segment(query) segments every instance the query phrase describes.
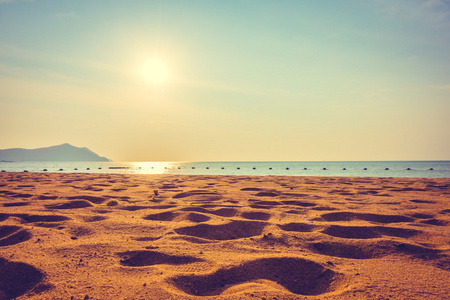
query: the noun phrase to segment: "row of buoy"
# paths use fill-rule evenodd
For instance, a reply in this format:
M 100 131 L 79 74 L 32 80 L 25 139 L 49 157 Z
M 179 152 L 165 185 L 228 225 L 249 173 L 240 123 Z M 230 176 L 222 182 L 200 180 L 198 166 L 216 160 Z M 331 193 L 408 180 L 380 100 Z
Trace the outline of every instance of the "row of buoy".
M 41 171 L 46 172 L 48 171 L 48 169 L 44 169 Z M 65 171 L 63 170 L 65 169 L 61 168 L 57 171 Z M 77 169 L 79 168 L 74 168 L 75 171 L 79 170 Z M 90 168 L 86 168 L 86 170 L 90 170 Z M 98 169 L 102 169 L 100 166 Z
M 117 169 L 123 169 L 126 167 L 117 167 Z M 48 169 L 44 169 L 41 171 L 46 172 L 48 171 Z M 325 167 L 321 169 L 324 170 L 330 170 Z M 411 168 L 407 168 L 404 170 L 408 170 L 408 171 L 412 170 Z M 432 168 L 427 169 L 431 171 L 435 170 Z M 116 169 L 116 167 L 110 167 L 110 169 Z M 290 168 L 286 166 L 286 170 L 290 170 Z M 64 171 L 64 169 L 60 168 L 59 171 Z M 309 170 L 306 167 L 302 169 L 305 170 Z M 237 170 L 239 170 L 242 168 L 238 167 L 237 166 Z M 390 170 L 389 168 L 385 168 L 386 171 Z M 272 170 L 272 166 L 267 169 Z M 363 168 L 363 170 L 368 170 L 368 168 Z M 6 172 L 6 170 L 1 170 L 1 172 Z M 29 172 L 28 170 L 24 170 L 23 172 Z M 222 170 L 226 169 L 224 168 L 226 167 L 221 167 Z M 79 168 L 74 168 L 75 171 L 79 170 L 77 169 Z M 253 167 L 253 170 L 256 170 L 256 167 Z M 341 170 L 347 170 L 345 167 Z M 208 167 L 206 167 L 207 170 L 211 169 Z M 192 169 L 196 169 L 196 167 L 192 167 Z M 90 170 L 90 168 L 86 168 L 86 170 Z M 179 171 L 181 168 L 182 167 L 178 167 Z M 100 166 L 98 169 L 102 169 Z M 151 169 L 154 169 L 154 167 L 151 167 Z M 163 168 L 166 169 L 168 169 L 168 167 Z M 140 166 L 139 169 L 142 169 Z M 128 169 L 128 167 L 125 168 Z
M 330 170 L 328 169 L 324 167 L 322 170 Z M 239 170 L 242 168 L 238 167 L 235 169 Z M 286 167 L 286 170 L 290 170 L 290 168 L 288 167 Z M 408 168 L 404 170 L 413 170 L 410 168 Z M 348 169 L 344 167 L 342 170 L 346 170 Z M 308 170 L 308 168 L 303 168 L 303 170 Z M 363 170 L 368 170 L 368 168 L 363 168 Z M 434 170 L 433 168 L 429 168 L 428 170 Z M 254 170 L 256 170 L 256 167 L 251 168 Z M 272 170 L 272 167 L 267 168 L 270 170 Z M 385 168 L 385 170 L 390 170 L 389 168 Z M 222 167 L 221 167 L 222 170 L 226 168 Z M 194 167 L 192 167 L 192 169 L 197 169 Z M 208 167 L 206 167 L 206 169 L 211 169 Z M 166 166 L 165 169 L 168 169 Z M 178 169 L 181 169 L 179 166 Z M 152 168 L 153 170 L 153 167 Z

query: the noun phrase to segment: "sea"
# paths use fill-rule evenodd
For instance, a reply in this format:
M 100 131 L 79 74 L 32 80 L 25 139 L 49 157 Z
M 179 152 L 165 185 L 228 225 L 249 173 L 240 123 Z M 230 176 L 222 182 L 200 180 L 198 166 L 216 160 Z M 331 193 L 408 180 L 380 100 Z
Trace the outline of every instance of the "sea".
M 450 178 L 450 161 L 294 161 L 250 162 L 245 162 L 0 162 L 0 171 L 5 172 L 36 172 L 77 173 L 116 174 L 169 174 L 192 175 L 234 175 L 257 176 L 332 176 L 355 177 L 401 177 L 424 178 Z

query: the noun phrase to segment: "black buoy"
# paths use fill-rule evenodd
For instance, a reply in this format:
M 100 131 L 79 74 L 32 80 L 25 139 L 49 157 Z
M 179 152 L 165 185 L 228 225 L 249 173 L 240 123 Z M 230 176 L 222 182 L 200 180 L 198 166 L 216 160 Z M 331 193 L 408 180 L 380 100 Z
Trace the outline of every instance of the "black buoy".
M 225 167 L 220 168 L 223 170 L 224 168 Z
M 181 169 L 181 167 L 178 167 L 178 169 Z
M 98 169 L 102 169 L 100 166 Z M 139 167 L 139 169 L 140 169 L 140 168 Z
M 192 169 L 195 169 L 195 167 L 192 167 Z
M 289 167 L 287 167 L 286 170 L 289 170 Z
M 323 168 L 323 170 L 327 170 L 327 168 Z
M 385 168 L 385 170 L 389 170 L 389 168 Z
M 343 170 L 346 170 L 346 168 L 343 168 Z
M 22 171 L 27 173 L 29 171 L 27 170 Z
M 209 169 L 209 167 L 206 167 L 206 169 Z
M 367 168 L 364 168 L 364 170 L 367 170 Z
M 43 169 L 44 172 L 49 171 L 47 169 Z
M 74 170 L 78 170 L 76 167 Z
M 60 170 L 59 168 L 59 171 L 63 171 L 62 167 Z
M 272 167 L 269 167 L 269 170 L 272 170 Z
M 304 169 L 305 170 L 307 170 L 306 166 Z
M 253 167 L 253 171 L 254 170 L 257 168 Z
M 406 170 L 411 170 L 411 168 L 407 168 Z
M 87 170 L 90 170 L 90 168 L 87 168 Z
M 6 170 L 1 170 L 1 172 L 6 172 Z
M 241 167 L 237 167 L 238 171 L 240 168 Z
M 435 170 L 432 168 L 428 169 L 431 170 Z

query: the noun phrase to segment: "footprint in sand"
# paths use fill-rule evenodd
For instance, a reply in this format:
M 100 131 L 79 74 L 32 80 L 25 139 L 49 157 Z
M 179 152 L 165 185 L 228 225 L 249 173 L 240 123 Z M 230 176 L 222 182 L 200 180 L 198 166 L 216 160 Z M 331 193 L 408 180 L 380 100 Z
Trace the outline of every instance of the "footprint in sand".
M 238 209 L 230 208 L 220 208 L 215 210 L 211 210 L 201 207 L 188 207 L 180 209 L 183 211 L 190 211 L 204 213 L 211 214 L 224 217 L 232 217 L 236 215 L 238 211 L 236 210 Z
M 231 221 L 231 222 L 221 225 L 200 224 L 194 226 L 177 228 L 175 231 L 177 234 L 197 237 L 210 240 L 231 240 L 249 237 L 256 236 L 260 235 L 267 224 L 268 223 L 263 222 L 251 221 Z
M 450 223 L 448 221 L 436 219 L 429 219 L 431 220 L 422 221 L 421 223 L 430 225 L 439 226 L 446 226 Z
M 415 219 L 411 217 L 400 215 L 387 215 L 367 213 L 342 212 L 341 212 L 336 212 L 332 213 L 327 213 L 320 216 L 326 221 L 345 221 L 358 220 L 362 220 L 380 223 L 390 223 L 409 222 L 413 222 Z
M 74 209 L 81 208 L 90 207 L 94 206 L 89 202 L 84 200 L 73 200 L 75 201 L 70 201 L 62 203 L 49 205 L 45 205 L 46 208 L 49 209 L 53 210 L 54 209 Z
M 222 197 L 219 193 L 218 193 L 205 190 L 191 190 L 193 191 L 183 192 L 175 195 L 171 198 L 177 199 L 182 198 L 188 198 L 185 200 L 194 201 L 201 201 L 199 202 L 208 201 L 217 201 L 223 198 Z
M 147 250 L 140 250 L 136 251 L 129 251 L 116 254 L 121 258 L 120 263 L 122 265 L 132 267 L 138 267 L 155 265 L 159 264 L 178 265 L 194 263 L 203 261 L 204 260 L 191 256 L 182 256 L 170 255 L 155 251 Z
M 369 239 L 378 238 L 383 235 L 407 238 L 417 235 L 420 231 L 413 229 L 408 229 L 392 227 L 378 226 L 347 226 L 331 225 L 320 232 L 331 236 L 344 238 L 351 239 Z
M 247 212 L 243 212 L 241 213 L 241 217 L 245 219 L 256 220 L 261 220 L 266 221 L 270 219 L 271 218 L 271 214 L 263 212 L 253 211 L 249 211 Z
M 210 220 L 212 218 L 203 214 L 197 213 L 189 213 L 186 217 L 186 219 L 192 222 L 198 223 L 202 222 L 206 222 Z
M 9 203 L 4 203 L 3 206 L 6 207 L 12 207 L 21 206 L 25 206 L 29 205 L 29 202 L 7 202 Z
M 67 199 L 72 200 L 85 200 L 96 204 L 100 204 L 107 200 L 105 197 L 92 196 L 88 195 L 82 195 L 78 196 L 73 196 L 67 197 Z
M 40 195 L 36 198 L 38 198 L 38 200 L 54 200 L 59 198 L 58 196 L 52 195 Z
M 254 281 L 261 279 L 272 281 L 280 285 L 292 293 L 303 295 L 318 295 L 334 291 L 342 285 L 344 275 L 327 268 L 315 262 L 299 258 L 282 257 L 280 258 L 264 258 L 246 262 L 238 266 L 227 267 L 220 269 L 214 273 L 202 275 L 183 275 L 170 278 L 168 282 L 187 294 L 197 296 L 215 296 L 219 295 L 232 286 Z
M 379 244 L 370 244 L 362 245 L 350 244 L 339 242 L 331 242 L 325 241 L 323 242 L 319 242 L 313 243 L 309 245 L 312 251 L 324 255 L 336 257 L 356 259 L 369 259 L 382 257 L 388 254 L 379 251 Z
M 410 202 L 417 203 L 431 204 L 435 204 L 436 203 L 435 201 L 425 200 L 410 200 Z
M 164 212 L 155 214 L 151 214 L 144 217 L 142 218 L 146 220 L 161 221 L 173 221 L 176 217 L 180 215 L 180 213 L 179 212 L 169 211 L 168 212 Z
M 24 223 L 46 222 L 57 222 L 69 220 L 71 219 L 67 217 L 60 215 L 38 215 L 20 214 L 16 214 L 13 216 L 16 216 L 22 219 Z
M 85 223 L 86 222 L 95 222 L 102 221 L 108 219 L 108 217 L 104 216 L 94 215 L 96 216 L 86 216 L 82 217 Z
M 279 228 L 285 231 L 306 232 L 310 232 L 313 230 L 314 226 L 311 224 L 306 223 L 302 223 L 292 222 L 294 223 L 283 224 L 277 225 Z
M 163 221 L 181 221 L 186 220 L 197 223 L 210 221 L 209 220 L 212 218 L 208 216 L 200 213 L 182 213 L 173 211 L 169 211 L 167 212 L 152 214 L 144 217 L 142 218 L 146 220 Z
M 31 233 L 19 226 L 10 226 L 4 225 L 6 226 L 0 226 L 0 246 L 7 246 L 16 244 L 27 241 L 31 238 Z
M 43 281 L 44 275 L 41 271 L 32 266 L 31 265 L 19 262 L 12 262 L 0 257 L 0 299 L 14 299 L 28 292 L 34 287 Z
M 311 207 L 319 205 L 315 203 L 306 202 L 304 201 L 288 200 L 286 201 L 282 201 L 280 202 L 286 205 L 289 205 L 305 207 Z
M 277 201 L 267 201 L 254 199 L 250 199 L 247 201 L 251 203 L 251 205 L 249 205 L 251 208 L 268 209 L 272 208 L 276 206 L 282 205 L 283 204 Z

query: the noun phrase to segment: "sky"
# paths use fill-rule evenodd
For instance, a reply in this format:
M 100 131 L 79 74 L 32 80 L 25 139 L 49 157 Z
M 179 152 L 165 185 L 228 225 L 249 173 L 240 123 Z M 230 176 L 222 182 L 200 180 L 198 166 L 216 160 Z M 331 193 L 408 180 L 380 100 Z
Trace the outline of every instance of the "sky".
M 105 0 L 0 0 L 0 148 L 39 148 L 65 143 L 88 148 L 115 161 L 349 161 L 372 160 L 450 160 L 450 0 L 237 0 L 223 1 L 205 0 L 127 1 Z

